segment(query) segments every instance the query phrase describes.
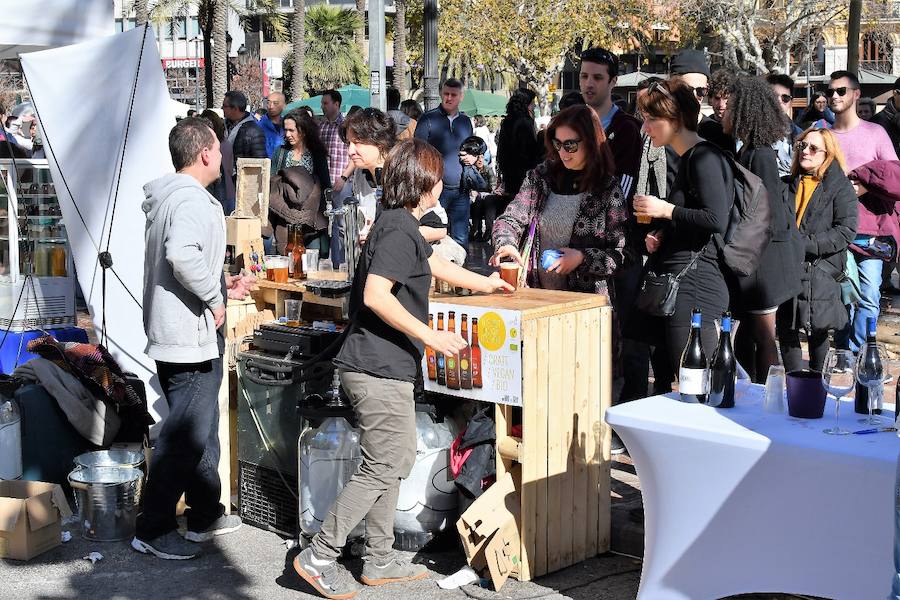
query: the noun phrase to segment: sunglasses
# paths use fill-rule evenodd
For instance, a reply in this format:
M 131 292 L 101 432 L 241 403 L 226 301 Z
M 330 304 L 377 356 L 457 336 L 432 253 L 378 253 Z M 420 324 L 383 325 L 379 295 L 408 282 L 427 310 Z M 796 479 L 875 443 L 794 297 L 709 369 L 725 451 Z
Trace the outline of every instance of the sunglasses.
M 826 97 L 831 98 L 835 92 L 840 97 L 844 97 L 846 94 L 849 88 L 845 87 L 841 87 L 837 88 L 828 88 L 825 93 Z
M 555 138 L 552 140 L 552 144 L 556 151 L 564 150 L 567 154 L 572 154 L 578 151 L 580 144 L 583 141 L 580 139 L 572 139 L 561 141 Z
M 653 82 L 648 88 L 648 94 L 653 92 L 658 91 L 668 98 L 674 102 L 676 102 L 675 98 L 667 88 L 663 84 L 663 82 Z
M 791 95 L 787 94 L 780 94 L 779 97 L 782 103 L 786 104 L 792 102 L 793 98 Z
M 708 87 L 691 87 L 690 89 L 692 90 L 695 96 L 699 99 L 706 97 L 709 91 Z
M 807 149 L 814 155 L 820 152 L 825 152 L 825 149 L 819 147 L 804 141 L 800 141 L 796 143 L 796 147 L 799 152 L 802 152 Z

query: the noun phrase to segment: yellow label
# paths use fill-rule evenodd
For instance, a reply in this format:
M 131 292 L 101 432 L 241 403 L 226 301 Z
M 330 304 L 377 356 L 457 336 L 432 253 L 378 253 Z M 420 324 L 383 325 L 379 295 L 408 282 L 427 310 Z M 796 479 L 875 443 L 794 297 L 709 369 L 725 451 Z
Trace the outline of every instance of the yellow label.
M 479 342 L 481 347 L 491 352 L 495 352 L 501 349 L 504 345 L 506 337 L 506 329 L 505 324 L 501 316 L 497 312 L 490 311 L 483 314 L 479 322 Z
M 463 370 L 468 370 L 469 368 L 469 361 L 467 360 L 461 359 L 460 362 L 460 368 Z

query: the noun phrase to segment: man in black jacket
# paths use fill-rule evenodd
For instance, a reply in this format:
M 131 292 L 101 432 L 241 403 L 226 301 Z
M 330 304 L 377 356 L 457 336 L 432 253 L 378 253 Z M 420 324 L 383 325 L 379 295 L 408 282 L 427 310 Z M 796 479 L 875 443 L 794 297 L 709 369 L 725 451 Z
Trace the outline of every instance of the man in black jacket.
M 886 103 L 884 109 L 873 117 L 871 121 L 880 125 L 886 130 L 895 148 L 896 153 L 900 156 L 900 77 L 894 83 L 892 96 Z
M 248 98 L 240 91 L 230 91 L 225 94 L 222 107 L 226 122 L 227 131 L 226 136 L 231 145 L 234 159 L 233 172 L 236 178 L 238 158 L 268 158 L 265 134 L 253 116 L 247 110 Z

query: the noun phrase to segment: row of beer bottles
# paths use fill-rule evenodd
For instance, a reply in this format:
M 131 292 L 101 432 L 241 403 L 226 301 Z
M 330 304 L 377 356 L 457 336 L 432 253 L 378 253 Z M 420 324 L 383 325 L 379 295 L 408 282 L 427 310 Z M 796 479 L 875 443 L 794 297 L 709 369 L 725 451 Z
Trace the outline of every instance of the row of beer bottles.
M 430 347 L 426 346 L 426 356 L 428 379 L 454 390 L 478 388 L 483 388 L 482 373 L 481 350 L 478 339 L 478 318 L 472 318 L 472 333 L 470 341 L 468 329 L 468 318 L 467 314 L 462 314 L 460 335 L 469 345 L 458 354 L 447 356 L 435 351 Z M 448 311 L 448 331 L 456 332 L 455 311 Z M 444 312 L 437 312 L 437 330 L 444 330 Z M 434 329 L 434 315 L 429 313 L 429 327 Z

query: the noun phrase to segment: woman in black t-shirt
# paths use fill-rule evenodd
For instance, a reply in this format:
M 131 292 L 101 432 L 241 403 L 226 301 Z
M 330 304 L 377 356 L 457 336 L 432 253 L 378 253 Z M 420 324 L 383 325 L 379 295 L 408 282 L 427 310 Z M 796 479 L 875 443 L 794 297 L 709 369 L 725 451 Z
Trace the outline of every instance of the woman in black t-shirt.
M 393 527 L 400 482 L 409 475 L 417 454 L 413 386 L 420 371 L 425 344 L 446 355 L 456 354 L 468 344 L 456 332 L 431 330 L 428 326 L 428 297 L 432 274 L 452 284 L 484 292 L 512 291 L 512 287 L 497 277 L 485 277 L 456 266 L 433 253 L 418 229 L 421 216 L 436 204 L 442 190 L 443 158 L 433 147 L 418 139 L 402 141 L 390 152 L 384 167 L 382 211 L 375 221 L 362 250 L 351 291 L 350 308 L 352 316 L 349 333 L 335 361 L 343 387 L 357 415 L 361 431 L 362 464 L 343 489 L 311 544 L 293 561 L 296 572 L 326 597 L 351 597 L 357 589 L 355 580 L 335 561 L 350 532 L 365 517 L 367 536 L 367 558 L 361 581 L 370 585 L 424 578 L 428 572 L 421 566 L 399 561 L 393 551 Z
M 691 88 L 678 77 L 649 86 L 647 93 L 638 100 L 639 107 L 645 117 L 643 129 L 656 147 L 669 145 L 680 157 L 678 172 L 666 201 L 652 196 L 634 196 L 635 213 L 639 217 L 649 217 L 664 225 L 647 234 L 646 245 L 661 272 L 678 274 L 695 259 L 694 267 L 688 268 L 680 282 L 674 315 L 665 319 L 663 345 L 670 358 L 671 376 L 676 372 L 690 332 L 692 308 L 697 307 L 703 312 L 701 339 L 708 357 L 714 349 L 718 338 L 715 321 L 729 307 L 729 294 L 718 253 L 710 242 L 712 235 L 726 232 L 734 196 L 734 181 L 730 166 L 719 148 L 697 135 L 699 104 Z

